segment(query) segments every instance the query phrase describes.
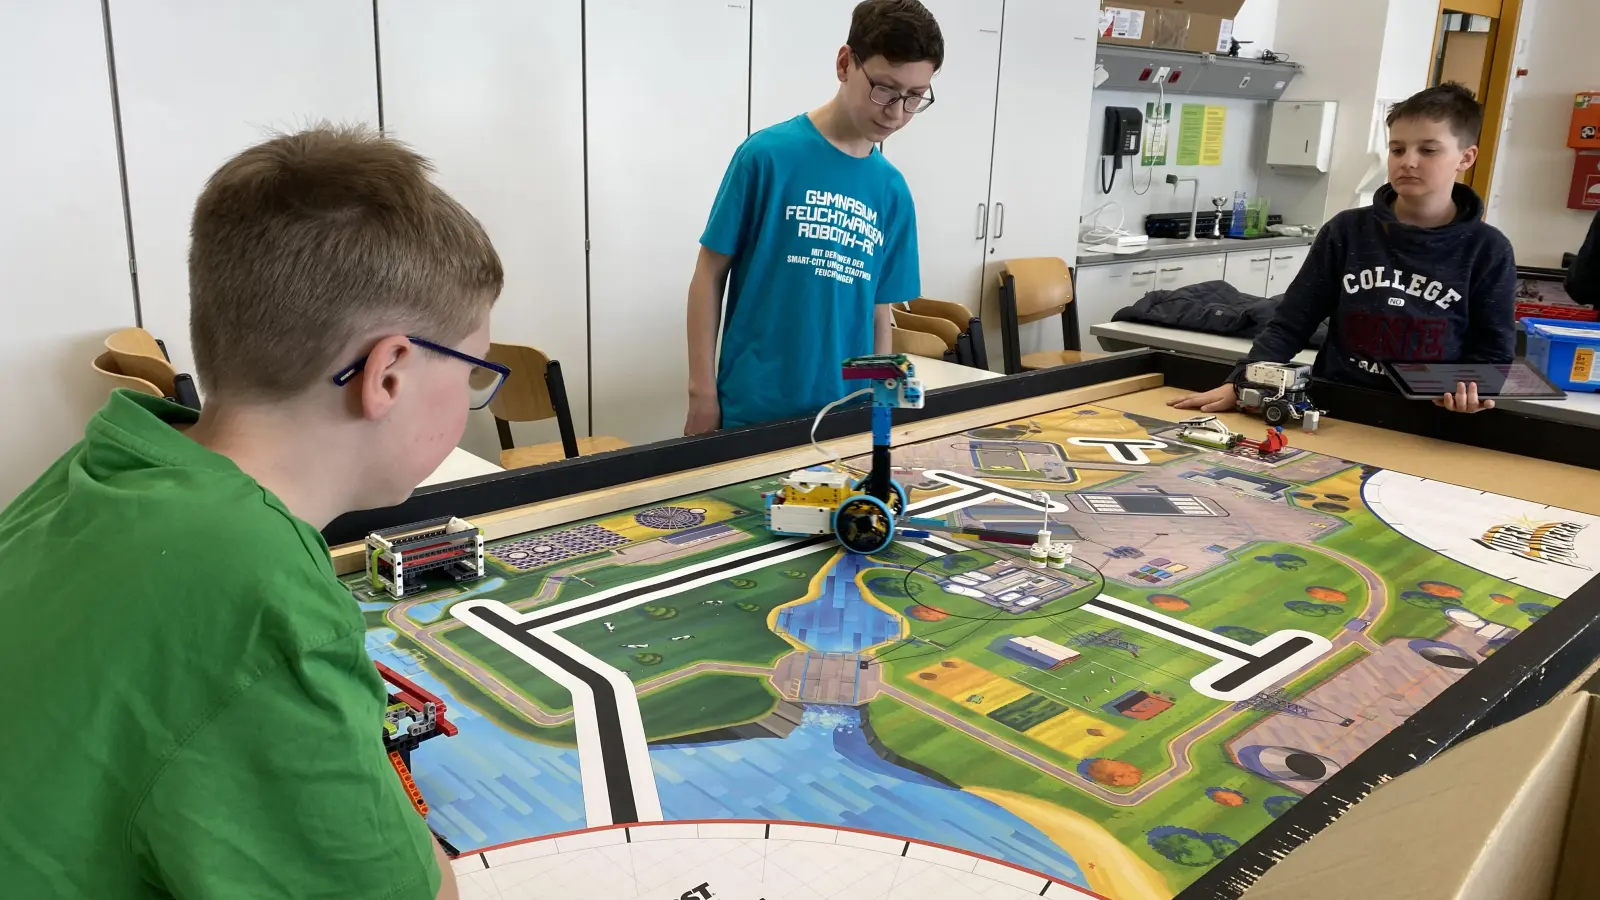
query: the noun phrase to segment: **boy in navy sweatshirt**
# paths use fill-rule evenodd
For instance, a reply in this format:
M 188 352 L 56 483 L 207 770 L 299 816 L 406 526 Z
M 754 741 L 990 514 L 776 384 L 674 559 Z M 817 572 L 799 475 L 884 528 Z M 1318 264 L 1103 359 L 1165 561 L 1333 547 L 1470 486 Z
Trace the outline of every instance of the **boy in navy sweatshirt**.
M 1170 401 L 1175 408 L 1219 412 L 1235 408 L 1235 382 L 1247 361 L 1289 362 L 1323 320 L 1329 321 L 1328 336 L 1317 355 L 1312 373 L 1318 378 L 1369 388 L 1393 389 L 1383 364 L 1389 361 L 1510 363 L 1514 354 L 1515 263 L 1511 244 L 1500 231 L 1482 221 L 1483 203 L 1473 190 L 1455 179 L 1475 163 L 1484 110 L 1465 87 L 1452 83 L 1424 90 L 1391 108 L 1387 184 L 1376 192 L 1372 206 L 1341 211 L 1319 231 L 1308 258 L 1248 355 L 1223 387 Z M 1479 399 L 1475 384 L 1463 384 L 1433 402 L 1452 411 L 1475 412 L 1494 407 L 1493 400 Z

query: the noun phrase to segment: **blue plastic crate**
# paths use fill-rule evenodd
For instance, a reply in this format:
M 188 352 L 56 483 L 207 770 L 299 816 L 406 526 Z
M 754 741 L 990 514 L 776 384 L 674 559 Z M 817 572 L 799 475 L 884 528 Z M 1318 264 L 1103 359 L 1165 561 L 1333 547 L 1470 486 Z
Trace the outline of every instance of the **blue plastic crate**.
M 1600 324 L 1566 320 L 1529 318 L 1521 320 L 1526 330 L 1526 357 L 1530 365 L 1543 372 L 1550 381 L 1564 390 L 1593 392 L 1600 391 Z

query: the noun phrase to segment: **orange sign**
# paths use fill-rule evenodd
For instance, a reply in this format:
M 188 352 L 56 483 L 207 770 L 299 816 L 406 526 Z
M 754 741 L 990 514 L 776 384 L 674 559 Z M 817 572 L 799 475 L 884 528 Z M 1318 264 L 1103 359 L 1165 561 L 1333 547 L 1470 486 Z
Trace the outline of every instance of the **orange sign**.
M 1578 93 L 1575 98 L 1574 109 L 1568 139 L 1568 146 L 1575 149 L 1600 149 L 1600 91 Z

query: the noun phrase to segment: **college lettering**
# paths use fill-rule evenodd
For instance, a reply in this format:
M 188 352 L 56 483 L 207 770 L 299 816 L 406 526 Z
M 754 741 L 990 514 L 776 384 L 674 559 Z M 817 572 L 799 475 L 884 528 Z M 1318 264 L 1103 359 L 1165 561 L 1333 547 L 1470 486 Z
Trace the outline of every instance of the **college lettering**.
M 1345 274 L 1342 280 L 1344 292 L 1352 295 L 1365 291 L 1387 289 L 1405 293 L 1413 297 L 1419 297 L 1446 311 L 1463 296 L 1454 290 L 1446 290 L 1441 282 L 1416 273 L 1408 275 L 1402 270 L 1379 266 Z
M 1342 321 L 1342 335 L 1344 342 L 1353 354 L 1379 360 L 1436 361 L 1444 358 L 1444 341 L 1449 323 L 1444 319 L 1360 312 L 1345 316 Z

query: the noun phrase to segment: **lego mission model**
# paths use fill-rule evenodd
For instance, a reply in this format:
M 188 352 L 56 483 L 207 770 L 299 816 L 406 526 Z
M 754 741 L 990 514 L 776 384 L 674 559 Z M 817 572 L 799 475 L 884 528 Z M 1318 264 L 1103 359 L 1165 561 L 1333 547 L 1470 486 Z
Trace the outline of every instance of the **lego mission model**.
M 484 544 L 481 530 L 462 519 L 450 516 L 374 532 L 367 536 L 368 563 L 367 572 L 372 588 L 385 590 L 397 599 L 423 586 L 427 572 L 439 573 L 459 582 L 484 577 Z

